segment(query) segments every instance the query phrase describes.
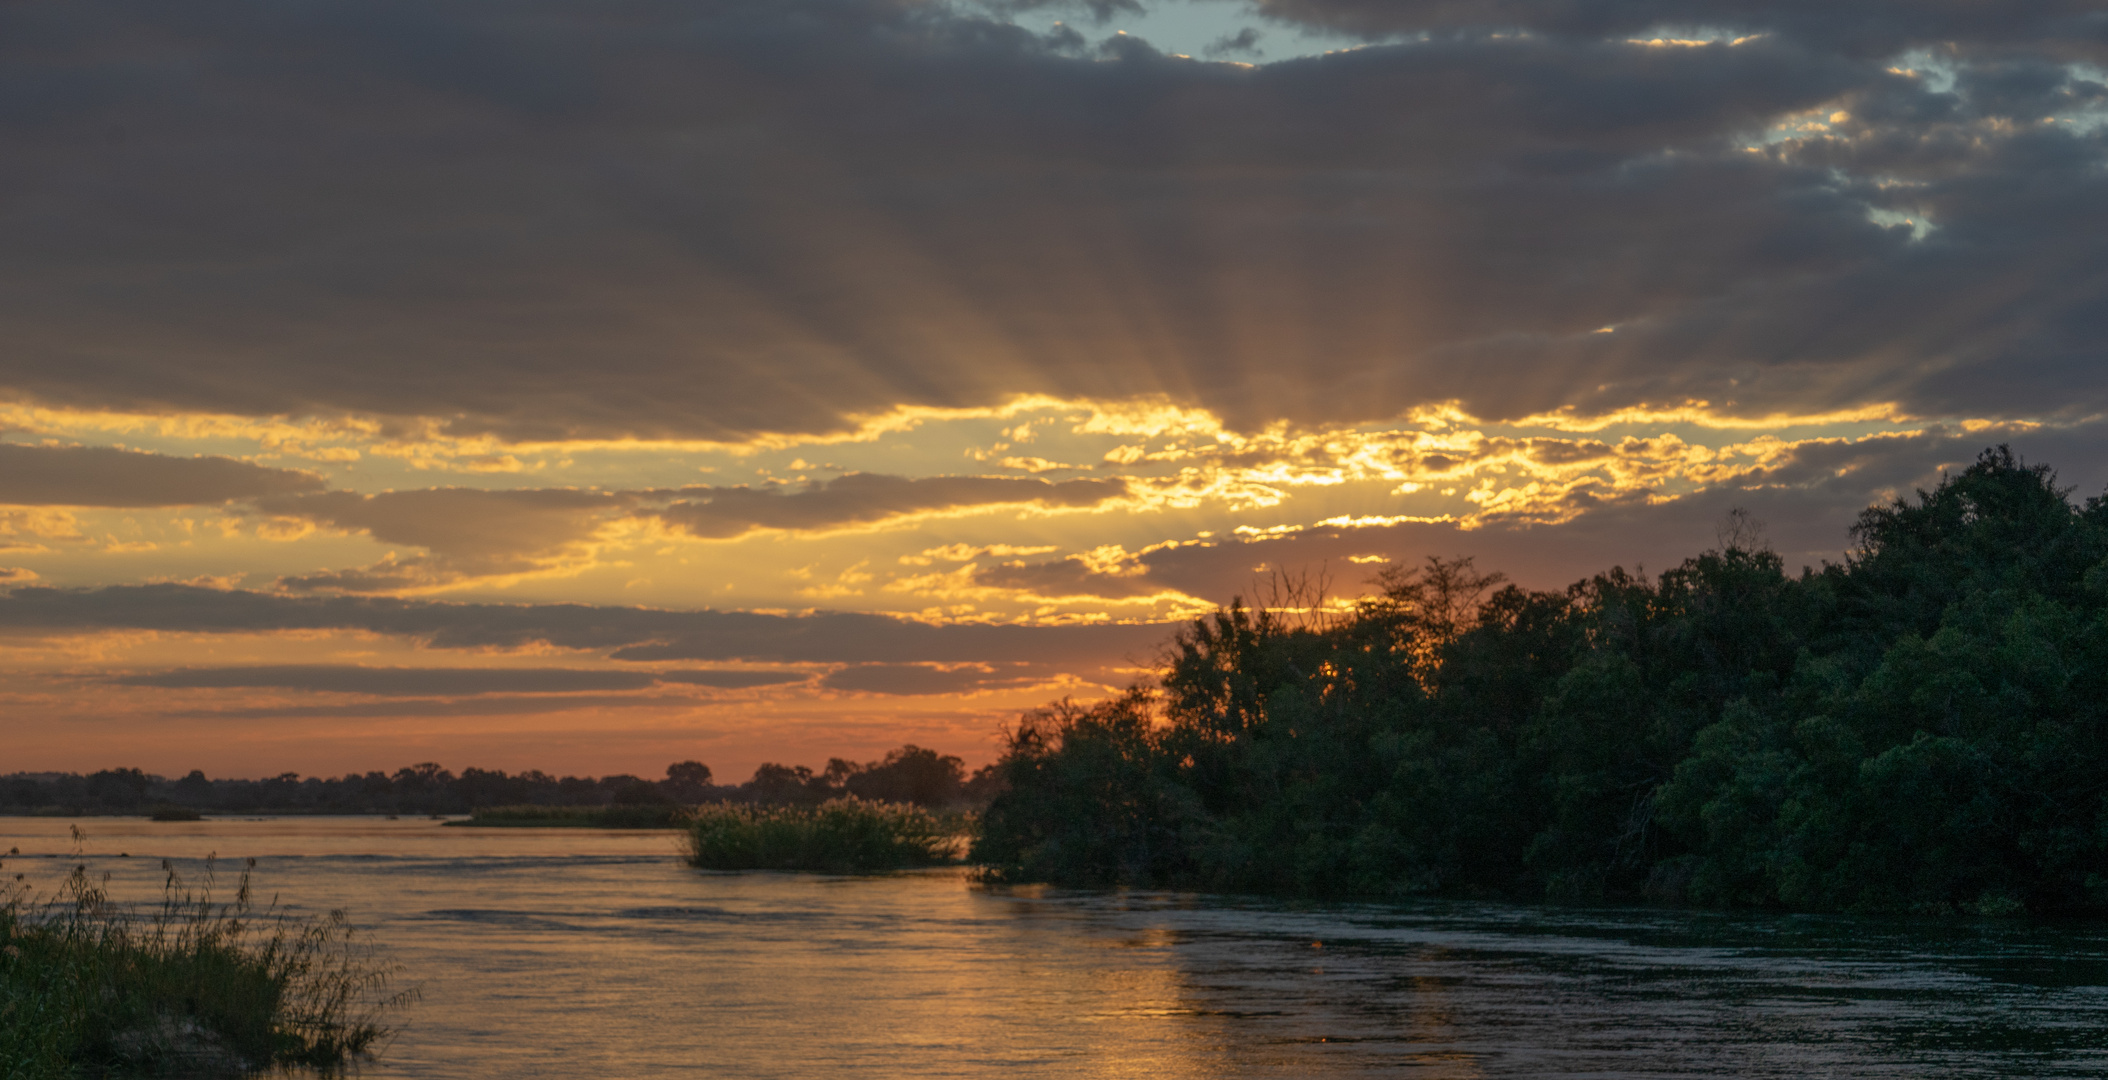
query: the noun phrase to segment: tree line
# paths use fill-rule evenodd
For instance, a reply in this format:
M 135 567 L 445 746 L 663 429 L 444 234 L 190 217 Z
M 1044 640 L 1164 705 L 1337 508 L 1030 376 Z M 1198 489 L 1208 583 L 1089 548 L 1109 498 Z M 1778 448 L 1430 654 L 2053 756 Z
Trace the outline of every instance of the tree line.
M 996 880 L 1149 885 L 1310 895 L 1450 894 L 1587 900 L 1636 898 L 1800 909 L 1994 913 L 2108 911 L 2108 502 L 2072 503 L 2050 470 L 1997 447 L 1931 490 L 1863 512 L 1845 561 L 1790 575 L 1745 517 L 1731 520 L 1718 546 L 1654 578 L 1613 568 L 1557 592 L 1521 589 L 1456 558 L 1379 576 L 1377 593 L 1338 617 L 1233 604 L 1187 626 L 1171 643 L 1157 684 L 1096 705 L 1053 704 L 1012 726 L 974 856 Z
M 670 764 L 659 781 L 623 774 L 594 777 L 552 776 L 537 770 L 516 773 L 467 767 L 457 774 L 434 762 L 326 779 L 290 773 L 264 779 L 210 779 L 199 769 L 174 780 L 132 768 L 107 769 L 89 774 L 51 773 L 0 775 L 0 813 L 135 814 L 171 807 L 214 813 L 403 814 L 459 814 L 490 807 L 524 805 L 598 807 L 645 804 L 758 803 L 816 803 L 844 795 L 932 807 L 985 802 L 995 773 L 990 768 L 968 777 L 961 758 L 909 744 L 865 764 L 835 757 L 818 773 L 807 767 L 765 763 L 745 783 L 717 785 L 708 766 L 692 760 Z

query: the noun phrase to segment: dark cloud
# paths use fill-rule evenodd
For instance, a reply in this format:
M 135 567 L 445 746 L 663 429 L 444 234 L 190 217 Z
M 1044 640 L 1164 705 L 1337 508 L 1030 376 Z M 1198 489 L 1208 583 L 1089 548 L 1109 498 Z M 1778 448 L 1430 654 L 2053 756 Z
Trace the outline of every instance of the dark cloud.
M 1380 36 L 1425 31 L 1519 29 L 1590 38 L 1670 31 L 1721 30 L 1738 33 L 1778 33 L 1806 43 L 1882 58 L 1912 45 L 1962 43 L 2092 45 L 2108 44 L 2108 22 L 2097 0 L 2023 0 L 2017 3 L 1987 4 L 1969 0 L 1784 0 L 1759 3 L 1748 0 L 1255 0 L 1258 9 L 1274 19 Z
M 207 688 L 257 688 L 393 696 L 458 695 L 637 690 L 654 685 L 654 676 L 647 672 L 552 668 L 522 669 L 412 668 L 333 665 L 273 665 L 241 667 L 190 668 L 110 678 L 113 684 L 174 689 Z
M 458 580 L 465 575 L 442 560 L 417 557 L 401 558 L 392 554 L 367 567 L 317 571 L 312 573 L 281 576 L 275 583 L 279 589 L 299 593 L 389 594 Z
M 2097 344 L 2108 331 L 2108 146 L 2100 129 L 2041 118 L 2093 107 L 2100 86 L 2058 66 L 2102 41 L 2098 4 L 1877 0 L 1787 4 L 1269 0 L 1279 18 L 1433 37 L 1250 68 L 1169 58 L 1132 39 L 1076 56 L 1020 29 L 917 0 L 637 0 L 619 5 L 445 1 L 87 0 L 0 6 L 0 133 L 0 391 L 78 406 L 440 417 L 456 432 L 745 438 L 764 432 L 839 432 L 897 405 L 977 406 L 1030 392 L 1112 399 L 1154 393 L 1213 408 L 1239 426 L 1379 418 L 1452 397 L 1484 417 L 1695 398 L 1756 413 L 1891 400 L 1930 413 L 2087 416 L 2108 407 Z M 1620 40 L 1666 21 L 1770 30 L 1740 45 L 1649 47 Z M 1954 79 L 1894 72 L 1896 47 L 1933 41 Z M 308 510 L 383 535 L 386 506 L 317 501 Z
M 307 519 L 341 529 L 366 532 L 379 542 L 421 546 L 436 554 L 472 564 L 513 565 L 508 561 L 542 553 L 588 537 L 608 512 L 626 504 L 620 496 L 568 489 L 487 490 L 467 488 L 437 488 L 375 494 L 335 491 L 257 499 L 256 506 L 263 513 Z
M 170 584 L 77 588 L 17 587 L 0 595 L 0 632 L 76 633 L 116 628 L 189 633 L 253 633 L 288 630 L 352 630 L 417 639 L 439 648 L 515 648 L 536 645 L 611 652 L 616 659 L 640 662 L 729 661 L 792 663 L 934 662 L 938 663 L 1031 662 L 1061 665 L 1119 663 L 1123 658 L 1148 655 L 1168 630 L 1158 625 L 937 625 L 873 614 L 830 613 L 796 616 L 746 612 L 680 611 L 573 604 L 451 604 L 377 597 L 281 595 Z
M 820 683 L 823 689 L 900 696 L 934 696 L 1033 685 L 1044 680 L 1025 675 L 976 667 L 943 668 L 925 664 L 869 664 L 840 669 L 825 676 Z
M 737 613 L 700 613 L 691 626 L 663 641 L 624 646 L 611 653 L 614 659 L 640 662 L 737 660 L 791 662 L 1034 662 L 1066 666 L 1116 664 L 1130 658 L 1150 656 L 1169 630 L 1163 625 L 1104 625 L 1020 626 L 963 624 L 933 625 L 884 616 L 843 613 L 790 617 Z
M 708 538 L 732 538 L 760 529 L 812 531 L 875 522 L 912 513 L 955 510 L 981 506 L 1019 504 L 1077 508 L 1093 506 L 1129 494 L 1125 480 L 1074 480 L 1056 483 L 1034 478 L 994 477 L 940 477 L 918 478 L 856 473 L 798 487 L 735 487 L 687 489 L 680 493 L 686 497 L 657 512 L 663 520 L 693 535 Z
M 1147 9 L 1137 0 L 978 0 L 978 6 L 993 14 L 1006 17 L 1029 11 L 1059 14 L 1073 13 L 1083 15 L 1098 24 L 1103 24 L 1120 15 L 1140 16 L 1147 14 Z
M 1256 58 L 1264 55 L 1258 46 L 1264 35 L 1257 28 L 1246 27 L 1233 34 L 1226 34 L 1211 43 L 1205 50 L 1205 54 L 1211 58 L 1226 57 L 1237 57 Z
M 1116 599 L 1147 595 L 1163 590 L 1163 584 L 1146 576 L 1146 563 L 1135 568 L 1145 572 L 1126 575 L 1095 570 L 1081 558 L 1070 558 L 1037 562 L 1014 560 L 975 569 L 973 580 L 977 586 L 1019 590 L 1041 598 L 1088 597 Z
M 140 508 L 224 503 L 230 500 L 313 491 L 325 486 L 322 478 L 306 471 L 265 467 L 218 456 L 178 457 L 106 447 L 70 446 L 30 446 L 0 443 L 0 504 Z
M 797 672 L 738 670 L 688 670 L 664 671 L 557 668 L 413 668 L 342 665 L 272 665 L 264 666 L 196 667 L 113 677 L 106 681 L 119 685 L 175 689 L 232 688 L 276 689 L 385 696 L 524 694 L 641 690 L 659 684 L 693 685 L 721 689 L 742 689 L 806 681 L 810 676 Z
M 792 671 L 739 670 L 694 670 L 690 671 L 662 671 L 653 673 L 653 678 L 662 683 L 693 685 L 721 689 L 746 689 L 802 682 L 809 680 L 808 674 Z
M 238 720 L 247 719 L 280 720 L 358 718 L 397 718 L 489 716 L 519 716 L 585 710 L 641 708 L 694 707 L 695 699 L 676 695 L 523 695 L 458 699 L 412 699 L 320 705 L 173 710 L 161 714 L 176 719 Z

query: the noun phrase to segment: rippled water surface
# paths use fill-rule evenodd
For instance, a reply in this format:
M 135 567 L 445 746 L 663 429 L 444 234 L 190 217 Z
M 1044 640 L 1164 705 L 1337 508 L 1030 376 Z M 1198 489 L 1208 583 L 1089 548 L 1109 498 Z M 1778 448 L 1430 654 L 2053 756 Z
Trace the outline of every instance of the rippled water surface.
M 1433 902 L 1398 905 L 1303 905 L 1175 894 L 977 889 L 955 870 L 868 879 L 698 872 L 680 864 L 671 833 L 441 828 L 437 822 L 339 818 L 164 823 L 90 818 L 77 851 L 65 820 L 0 818 L 0 849 L 19 847 L 6 866 L 47 884 L 77 859 L 109 874 L 120 897 L 155 896 L 164 856 L 195 878 L 205 857 L 256 857 L 258 886 L 296 912 L 343 907 L 399 960 L 424 997 L 402 1020 L 402 1034 L 360 1074 L 369 1078 L 920 1077 L 1321 1077 L 1401 1074 L 1428 1077 L 2108 1076 L 2108 928 L 2098 924 L 1877 920 Z

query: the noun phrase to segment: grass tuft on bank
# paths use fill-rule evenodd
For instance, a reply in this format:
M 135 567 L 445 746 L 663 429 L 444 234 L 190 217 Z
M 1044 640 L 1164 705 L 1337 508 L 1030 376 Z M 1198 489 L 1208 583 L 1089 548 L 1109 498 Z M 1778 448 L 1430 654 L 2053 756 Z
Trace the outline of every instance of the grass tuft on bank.
M 79 865 L 51 901 L 36 904 L 19 885 L 0 900 L 0 1080 L 45 1080 L 100 1075 L 238 1076 L 277 1066 L 335 1067 L 373 1049 L 390 1031 L 379 1018 L 414 999 L 415 991 L 389 992 L 392 967 L 379 962 L 338 911 L 307 921 L 253 909 L 249 869 L 243 870 L 234 902 L 214 902 L 209 873 L 204 889 L 192 891 L 168 863 L 161 905 L 142 916 L 111 903 L 105 890 Z
M 699 808 L 688 825 L 689 862 L 698 868 L 718 870 L 768 869 L 852 874 L 941 865 L 957 861 L 965 823 L 910 804 L 882 803 L 844 796 L 815 806 L 710 805 Z

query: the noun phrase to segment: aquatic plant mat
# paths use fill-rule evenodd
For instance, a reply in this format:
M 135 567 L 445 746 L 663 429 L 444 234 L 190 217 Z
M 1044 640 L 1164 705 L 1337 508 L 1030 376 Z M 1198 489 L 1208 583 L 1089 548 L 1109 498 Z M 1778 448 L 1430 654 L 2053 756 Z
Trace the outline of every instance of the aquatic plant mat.
M 280 1065 L 336 1066 L 371 1050 L 390 1032 L 379 1018 L 414 999 L 415 991 L 389 991 L 393 967 L 379 961 L 338 910 L 311 920 L 284 916 L 252 904 L 250 869 L 243 869 L 233 902 L 215 903 L 210 861 L 202 885 L 193 891 L 169 862 L 160 905 L 138 913 L 111 902 L 103 886 L 78 865 L 54 897 L 38 903 L 17 883 L 0 903 L 0 1080 L 36 1080 L 105 1075 L 239 1076 Z
M 866 873 L 955 862 L 968 822 L 911 805 L 877 802 L 845 797 L 812 806 L 763 806 L 717 805 L 700 807 L 688 825 L 689 862 L 699 868 L 719 870 L 775 869 L 842 873 Z

